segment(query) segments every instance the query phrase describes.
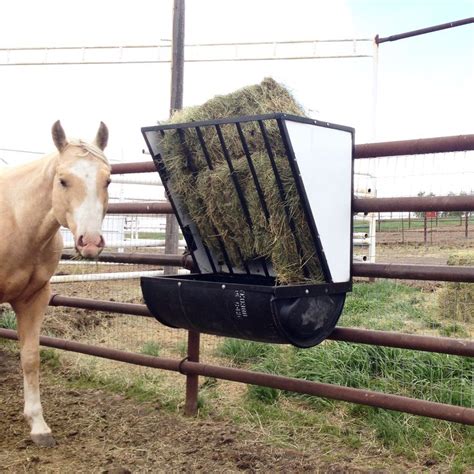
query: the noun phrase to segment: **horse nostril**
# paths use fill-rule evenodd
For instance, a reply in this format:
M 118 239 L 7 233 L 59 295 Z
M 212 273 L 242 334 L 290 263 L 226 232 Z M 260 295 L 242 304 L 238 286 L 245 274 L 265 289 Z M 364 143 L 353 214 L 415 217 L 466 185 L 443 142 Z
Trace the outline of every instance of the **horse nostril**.
M 103 248 L 105 246 L 105 242 L 103 237 L 101 234 L 100 239 L 98 246 L 99 248 Z
M 80 247 L 84 247 L 83 235 L 80 235 L 78 239 L 77 244 Z

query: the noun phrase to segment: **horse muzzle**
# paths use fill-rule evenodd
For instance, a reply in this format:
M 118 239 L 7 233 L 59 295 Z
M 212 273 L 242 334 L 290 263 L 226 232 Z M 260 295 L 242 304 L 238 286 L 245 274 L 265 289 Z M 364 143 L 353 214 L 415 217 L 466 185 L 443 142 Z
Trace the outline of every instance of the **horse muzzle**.
M 89 259 L 93 259 L 99 256 L 105 246 L 105 242 L 103 236 L 99 234 L 86 234 L 79 236 L 76 240 L 76 249 L 83 258 Z

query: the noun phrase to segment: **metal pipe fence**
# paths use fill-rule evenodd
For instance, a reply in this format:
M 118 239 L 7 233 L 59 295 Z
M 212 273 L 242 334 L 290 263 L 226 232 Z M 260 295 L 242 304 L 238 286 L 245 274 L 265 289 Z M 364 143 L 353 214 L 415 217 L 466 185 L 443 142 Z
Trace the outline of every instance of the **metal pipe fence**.
M 197 376 L 202 375 L 314 395 L 452 421 L 474 425 L 474 409 L 360 389 L 340 386 L 200 363 L 199 358 L 199 336 L 191 333 L 188 342 L 188 356 L 182 361 L 149 356 L 49 337 L 41 337 L 41 344 L 48 346 L 145 366 L 177 371 L 188 377 L 187 412 L 192 413 L 197 405 Z M 411 335 L 402 333 L 351 328 L 336 328 L 329 338 L 336 341 L 392 347 L 470 357 L 474 356 L 474 341 L 442 337 Z M 446 266 L 358 264 L 354 263 L 352 267 L 353 275 L 367 277 L 466 282 L 474 282 L 474 268 Z M 474 196 L 445 196 L 438 197 L 354 199 L 353 212 L 362 212 L 451 210 L 474 211 Z M 474 149 L 474 134 L 457 137 L 445 137 L 433 139 L 360 145 L 355 147 L 355 158 L 362 158 L 440 152 Z M 49 304 L 56 306 L 64 306 L 140 316 L 151 317 L 145 305 L 94 300 L 54 295 Z M 170 265 L 178 265 L 190 268 L 192 262 L 188 257 L 176 255 L 120 254 L 103 254 L 100 260 L 113 262 Z M 162 202 L 118 203 L 109 205 L 109 213 L 167 214 L 172 212 L 170 204 Z M 150 162 L 114 165 L 112 170 L 113 174 L 150 172 L 155 170 L 154 165 Z M 17 332 L 0 328 L 0 337 L 15 339 Z M 70 258 L 71 254 L 64 254 L 63 258 Z
M 267 387 L 299 393 L 323 397 L 375 407 L 393 410 L 455 422 L 474 425 L 474 409 L 383 393 L 332 384 L 322 383 L 258 372 L 212 365 L 191 361 L 186 357 L 180 361 L 159 357 L 155 357 L 84 344 L 45 336 L 40 336 L 41 345 L 135 364 L 150 367 L 179 372 L 194 381 L 196 376 L 204 376 Z M 6 329 L 0 329 L 0 336 L 10 339 L 17 339 L 17 332 Z M 196 407 L 195 401 L 188 398 L 185 404 L 189 407 Z M 197 391 L 192 391 L 193 395 L 197 396 Z

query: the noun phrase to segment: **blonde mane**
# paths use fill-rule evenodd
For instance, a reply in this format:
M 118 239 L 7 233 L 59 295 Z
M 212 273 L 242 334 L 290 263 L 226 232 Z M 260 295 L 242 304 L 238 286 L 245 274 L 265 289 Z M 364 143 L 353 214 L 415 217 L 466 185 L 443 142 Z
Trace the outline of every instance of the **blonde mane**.
M 105 155 L 101 149 L 95 145 L 91 143 L 85 141 L 81 139 L 72 139 L 68 139 L 68 143 L 67 146 L 74 146 L 82 148 L 84 154 L 78 156 L 87 156 L 87 154 L 91 154 L 96 157 L 100 159 L 109 166 L 109 163 Z

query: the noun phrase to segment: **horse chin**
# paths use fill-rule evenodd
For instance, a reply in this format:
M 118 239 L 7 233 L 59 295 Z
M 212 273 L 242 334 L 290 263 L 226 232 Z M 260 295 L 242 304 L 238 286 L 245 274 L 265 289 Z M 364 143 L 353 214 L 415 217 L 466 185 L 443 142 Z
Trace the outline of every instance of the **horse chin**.
M 103 248 L 95 246 L 85 246 L 80 249 L 76 247 L 76 250 L 79 256 L 87 260 L 94 260 L 98 258 L 103 249 Z

